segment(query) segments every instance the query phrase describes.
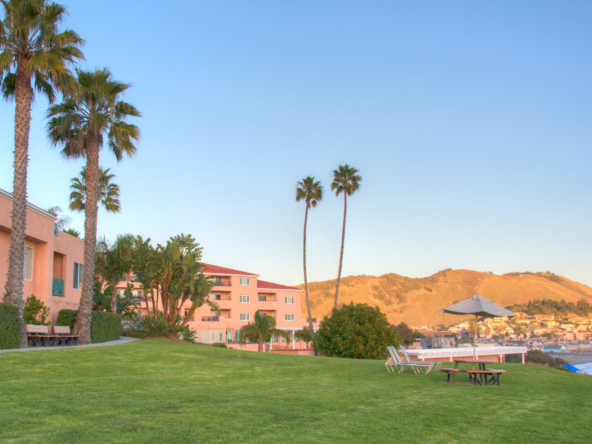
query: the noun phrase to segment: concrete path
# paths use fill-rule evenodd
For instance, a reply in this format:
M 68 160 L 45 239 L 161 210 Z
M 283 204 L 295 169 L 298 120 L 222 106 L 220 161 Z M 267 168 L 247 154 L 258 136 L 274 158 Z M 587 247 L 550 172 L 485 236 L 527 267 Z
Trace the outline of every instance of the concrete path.
M 0 353 L 19 352 L 35 351 L 46 350 L 59 350 L 92 347 L 106 346 L 124 344 L 140 340 L 138 338 L 126 337 L 121 336 L 120 339 L 103 343 L 82 345 L 72 346 L 63 346 L 35 347 L 31 347 L 16 349 L 10 349 L 0 350 Z

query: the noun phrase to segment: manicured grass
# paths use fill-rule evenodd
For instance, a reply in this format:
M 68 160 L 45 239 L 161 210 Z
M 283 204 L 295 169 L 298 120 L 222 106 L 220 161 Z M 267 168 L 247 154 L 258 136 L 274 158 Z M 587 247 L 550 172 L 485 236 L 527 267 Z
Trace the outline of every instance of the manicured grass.
M 396 442 L 423 443 L 539 443 L 543 442 L 586 443 L 592 441 L 592 378 L 544 367 L 516 364 L 495 364 L 495 368 L 507 369 L 500 386 L 475 387 L 467 384 L 467 375 L 457 375 L 458 383 L 447 385 L 443 374 L 420 375 L 387 373 L 383 361 L 366 361 L 266 354 L 158 341 L 144 340 L 125 345 L 80 349 L 0 354 L 0 441 L 24 443 L 193 443 L 373 443 Z

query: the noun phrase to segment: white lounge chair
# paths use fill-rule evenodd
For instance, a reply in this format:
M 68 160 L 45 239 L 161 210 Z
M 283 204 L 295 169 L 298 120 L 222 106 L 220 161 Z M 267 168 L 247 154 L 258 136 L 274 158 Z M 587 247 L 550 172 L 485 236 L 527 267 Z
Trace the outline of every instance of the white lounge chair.
M 407 352 L 405 348 L 401 345 L 401 352 L 402 352 L 407 364 L 413 366 L 414 372 L 421 372 L 421 370 L 425 370 L 426 375 L 435 368 L 439 367 L 438 364 L 442 364 L 437 362 L 415 361 L 411 361 Z
M 389 372 L 392 371 L 388 368 L 394 368 L 393 371 L 398 368 L 398 373 L 400 373 L 408 367 L 410 367 L 415 371 L 412 364 L 406 363 L 401 360 L 394 346 L 388 346 L 387 349 L 391 357 L 385 364 Z

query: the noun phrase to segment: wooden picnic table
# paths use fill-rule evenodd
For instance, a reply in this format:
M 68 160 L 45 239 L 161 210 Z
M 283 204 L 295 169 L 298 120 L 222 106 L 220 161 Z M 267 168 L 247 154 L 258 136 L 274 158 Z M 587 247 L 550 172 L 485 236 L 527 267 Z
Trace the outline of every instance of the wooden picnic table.
M 441 371 L 447 373 L 447 382 L 452 384 L 455 373 L 469 373 L 469 382 L 476 385 L 486 385 L 495 384 L 499 385 L 500 374 L 506 372 L 503 370 L 492 370 L 494 369 L 487 370 L 486 365 L 492 361 L 490 361 L 475 359 L 456 359 L 454 369 L 441 369 Z M 473 368 L 471 369 L 458 369 L 460 363 L 465 364 L 472 364 Z M 479 368 L 478 370 L 474 370 L 475 364 L 478 364 Z M 487 379 L 489 375 L 490 379 Z

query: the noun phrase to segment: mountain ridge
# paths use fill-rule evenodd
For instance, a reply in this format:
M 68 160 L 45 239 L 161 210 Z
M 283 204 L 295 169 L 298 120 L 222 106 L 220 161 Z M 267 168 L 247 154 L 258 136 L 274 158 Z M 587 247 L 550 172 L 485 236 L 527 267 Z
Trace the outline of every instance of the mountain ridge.
M 372 306 L 378 306 L 387 316 L 391 323 L 404 322 L 413 326 L 444 324 L 448 325 L 459 322 L 468 316 L 443 315 L 439 310 L 474 294 L 479 291 L 481 295 L 505 307 L 510 305 L 523 304 L 531 300 L 540 299 L 564 300 L 568 302 L 577 302 L 582 298 L 592 304 L 592 288 L 562 276 L 549 272 L 513 272 L 502 275 L 463 269 L 445 269 L 424 278 L 411 278 L 394 273 L 390 273 L 379 276 L 360 275 L 342 277 L 340 285 L 339 304 L 366 303 Z M 309 293 L 312 315 L 318 318 L 329 314 L 333 306 L 336 280 L 309 283 Z M 304 291 L 301 295 L 301 304 L 303 316 L 307 317 Z M 296 286 L 304 290 L 304 284 Z

